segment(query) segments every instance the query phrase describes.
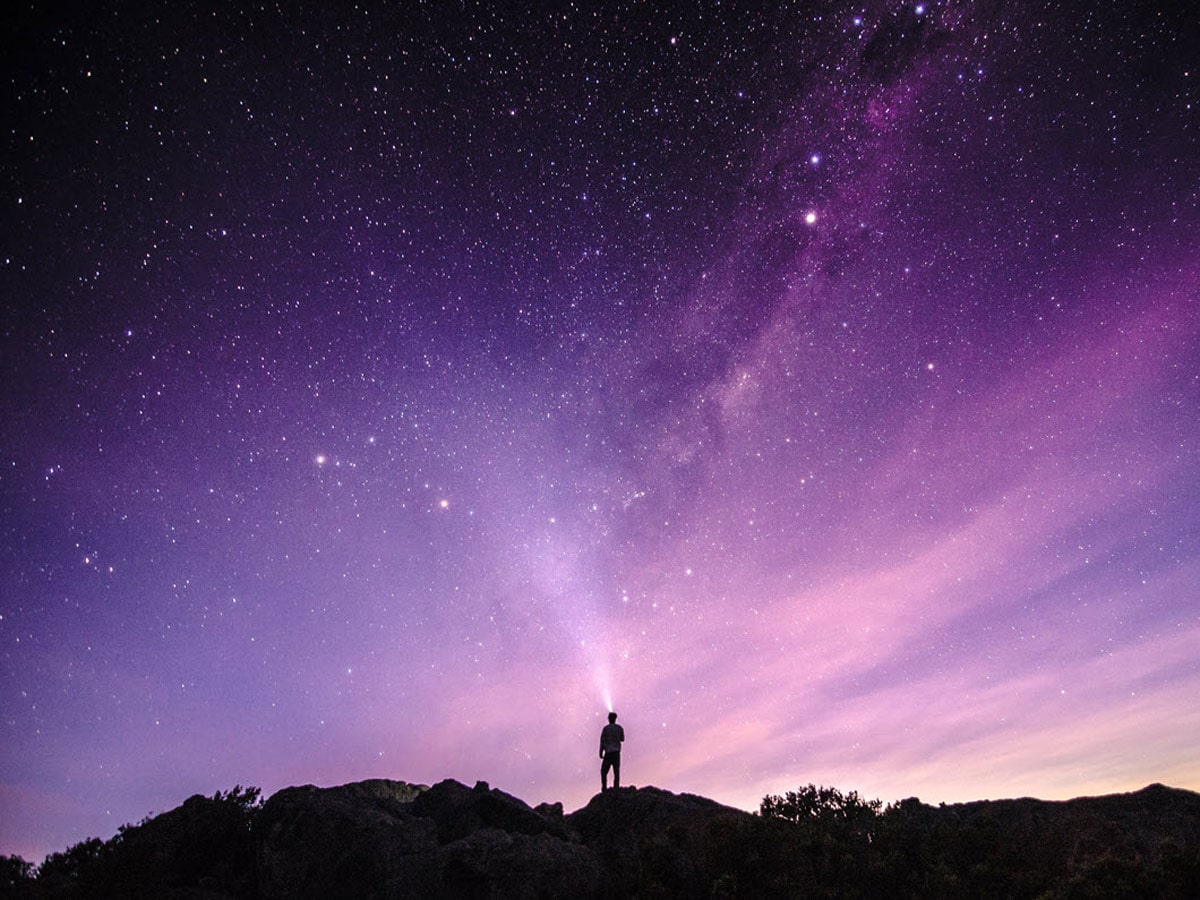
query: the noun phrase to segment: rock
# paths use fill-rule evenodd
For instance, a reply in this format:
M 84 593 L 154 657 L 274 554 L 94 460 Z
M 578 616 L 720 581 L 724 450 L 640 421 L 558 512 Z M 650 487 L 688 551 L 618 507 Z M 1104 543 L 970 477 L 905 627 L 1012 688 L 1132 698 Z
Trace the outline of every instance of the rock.
M 179 808 L 121 832 L 107 843 L 94 839 L 47 858 L 33 882 L 20 886 L 28 897 L 158 897 L 197 900 L 312 898 L 430 898 L 870 896 L 1200 896 L 1200 795 L 1154 785 L 1136 793 L 1056 802 L 1021 799 L 930 807 L 913 797 L 887 808 L 865 831 L 847 831 L 817 817 L 797 823 L 749 814 L 698 796 L 672 793 L 653 787 L 616 789 L 597 795 L 582 809 L 564 816 L 561 804 L 529 805 L 480 781 L 473 789 L 449 779 L 431 787 L 374 779 L 333 788 L 299 787 L 279 791 L 259 810 L 237 799 L 192 797 Z
M 443 847 L 443 889 L 447 897 L 537 898 L 559 897 L 586 898 L 600 896 L 605 874 L 596 855 L 586 847 L 563 839 L 548 832 L 532 835 L 505 832 L 494 828 L 484 828 Z
M 621 896 L 646 895 L 654 896 L 795 895 L 812 886 L 811 870 L 800 853 L 796 829 L 691 794 L 676 795 L 654 787 L 622 788 L 597 794 L 586 807 L 566 817 L 567 826 L 577 833 L 582 843 L 597 854 L 607 875 L 606 894 Z
M 263 898 L 373 897 L 384 898 L 483 896 L 498 897 L 596 896 L 603 876 L 593 852 L 571 840 L 563 822 L 540 814 L 520 800 L 480 782 L 472 789 L 450 779 L 428 788 L 411 791 L 393 782 L 366 782 L 321 790 L 312 786 L 282 790 L 267 802 L 257 820 L 259 889 Z
M 284 789 L 271 797 L 259 813 L 255 825 L 260 895 L 266 898 L 371 897 L 417 896 L 421 891 L 435 891 L 441 883 L 436 823 L 412 813 L 411 804 L 428 789 L 399 782 L 375 780 L 325 789 L 308 786 Z
M 415 800 L 412 807 L 414 814 L 430 818 L 436 823 L 439 839 L 443 844 L 460 839 L 483 828 L 495 828 L 505 832 L 532 835 L 550 831 L 563 838 L 567 835 L 561 825 L 538 813 L 522 801 L 499 790 L 492 789 L 484 782 L 480 782 L 471 790 L 455 780 L 445 780 L 432 787 Z
M 552 803 L 542 803 L 534 807 L 534 811 L 545 818 L 555 822 L 561 822 L 564 815 L 564 810 L 562 802 L 556 802 Z

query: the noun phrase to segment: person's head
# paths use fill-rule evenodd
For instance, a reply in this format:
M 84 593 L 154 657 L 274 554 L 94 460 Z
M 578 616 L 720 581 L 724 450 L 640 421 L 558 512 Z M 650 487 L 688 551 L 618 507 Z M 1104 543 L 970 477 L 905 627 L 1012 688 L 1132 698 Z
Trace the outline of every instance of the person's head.
M 609 712 L 608 716 L 608 720 L 610 724 L 615 723 L 618 715 L 614 712 Z

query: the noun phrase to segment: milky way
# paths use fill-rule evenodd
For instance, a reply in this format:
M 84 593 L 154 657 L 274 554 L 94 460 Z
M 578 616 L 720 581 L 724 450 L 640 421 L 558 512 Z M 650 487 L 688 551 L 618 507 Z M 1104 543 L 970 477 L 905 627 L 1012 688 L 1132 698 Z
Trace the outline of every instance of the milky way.
M 530 801 L 582 806 L 598 787 L 597 737 L 611 702 L 627 731 L 623 778 L 754 809 L 762 795 L 814 781 L 889 799 L 1058 798 L 1166 783 L 1200 790 L 1200 502 L 1200 158 L 1197 18 L 1151 4 L 864 3 L 762 7 L 711 3 L 501 12 L 478 4 L 248 11 L 221 4 L 93 4 L 75 12 L 37 3 L 6 25 L 2 246 L 3 402 L 0 447 L 0 851 L 33 858 L 216 789 L 387 779 L 484 781 Z

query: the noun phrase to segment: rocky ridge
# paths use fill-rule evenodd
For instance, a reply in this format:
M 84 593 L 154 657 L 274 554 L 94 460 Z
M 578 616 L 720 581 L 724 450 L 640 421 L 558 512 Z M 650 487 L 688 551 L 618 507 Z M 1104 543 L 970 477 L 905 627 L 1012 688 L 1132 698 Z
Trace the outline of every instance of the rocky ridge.
M 568 897 L 993 896 L 1016 897 L 1200 896 L 1200 794 L 1153 785 L 1135 793 L 1057 802 L 1022 799 L 931 807 L 913 799 L 894 804 L 861 828 L 816 819 L 797 823 L 754 815 L 705 798 L 648 787 L 607 791 L 568 816 L 559 804 L 530 805 L 481 781 L 472 788 L 450 779 L 430 787 L 372 779 L 332 788 L 294 787 L 278 791 L 260 808 L 197 795 L 170 812 L 123 830 L 113 841 L 48 857 L 37 877 L 0 885 L 0 893 L 18 897 L 353 898 L 463 897 L 514 898 Z

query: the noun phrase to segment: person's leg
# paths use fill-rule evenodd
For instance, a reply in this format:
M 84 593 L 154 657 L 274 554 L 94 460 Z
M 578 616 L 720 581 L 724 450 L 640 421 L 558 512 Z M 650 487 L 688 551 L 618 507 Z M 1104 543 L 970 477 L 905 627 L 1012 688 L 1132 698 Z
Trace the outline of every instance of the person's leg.
M 612 767 L 613 763 L 611 757 L 605 756 L 602 762 L 601 769 L 602 792 L 607 790 L 607 777 L 609 769 Z
M 620 788 L 620 754 L 618 753 L 614 755 L 612 765 L 614 780 L 614 788 Z

